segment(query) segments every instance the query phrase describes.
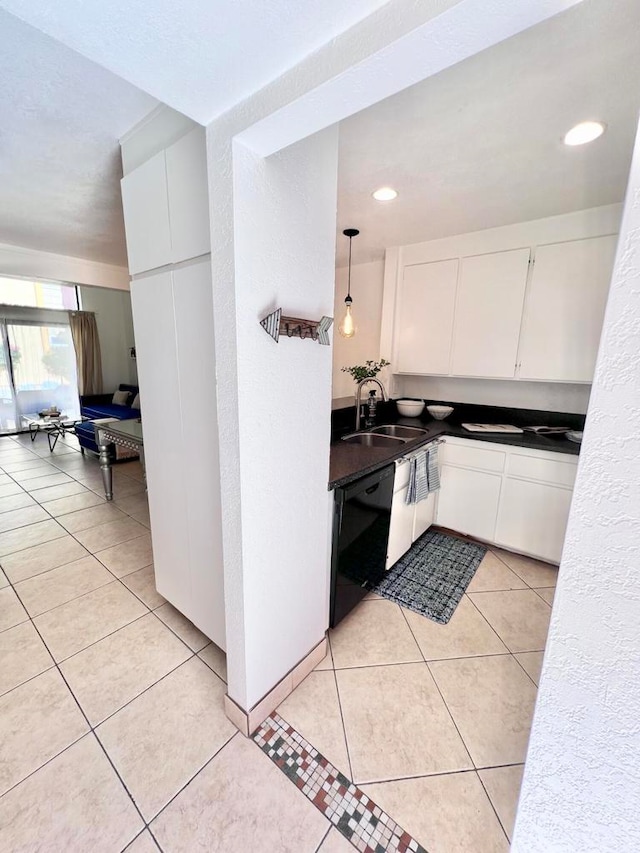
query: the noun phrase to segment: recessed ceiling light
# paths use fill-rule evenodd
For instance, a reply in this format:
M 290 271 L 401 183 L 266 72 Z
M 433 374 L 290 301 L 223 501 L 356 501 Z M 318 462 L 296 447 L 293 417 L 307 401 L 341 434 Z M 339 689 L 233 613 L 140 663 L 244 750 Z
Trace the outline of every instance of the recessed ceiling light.
M 604 133 L 605 127 L 603 123 L 596 121 L 585 121 L 576 125 L 568 131 L 564 137 L 564 144 L 570 146 L 576 146 L 588 143 L 598 138 Z
M 390 187 L 383 187 L 378 189 L 372 193 L 374 199 L 378 201 L 390 201 L 395 199 L 398 195 L 397 191 Z

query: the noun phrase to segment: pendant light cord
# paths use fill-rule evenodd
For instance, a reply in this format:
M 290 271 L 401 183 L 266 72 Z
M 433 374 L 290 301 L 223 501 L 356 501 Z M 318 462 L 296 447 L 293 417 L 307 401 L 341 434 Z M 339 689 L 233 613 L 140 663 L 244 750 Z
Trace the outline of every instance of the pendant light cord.
M 350 292 L 351 270 L 351 266 L 352 238 L 350 235 L 349 240 L 349 257 L 348 280 L 348 296 L 350 299 Z

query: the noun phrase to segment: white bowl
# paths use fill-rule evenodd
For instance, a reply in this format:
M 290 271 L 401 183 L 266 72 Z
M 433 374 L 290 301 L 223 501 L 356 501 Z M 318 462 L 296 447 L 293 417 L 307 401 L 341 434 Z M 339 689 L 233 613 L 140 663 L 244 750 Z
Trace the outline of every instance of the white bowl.
M 454 408 L 449 406 L 435 405 L 427 406 L 427 410 L 432 417 L 437 420 L 442 420 L 449 416 L 454 410 Z
M 425 405 L 424 401 L 402 399 L 404 400 L 397 400 L 396 403 L 399 414 L 406 417 L 419 417 L 423 412 Z

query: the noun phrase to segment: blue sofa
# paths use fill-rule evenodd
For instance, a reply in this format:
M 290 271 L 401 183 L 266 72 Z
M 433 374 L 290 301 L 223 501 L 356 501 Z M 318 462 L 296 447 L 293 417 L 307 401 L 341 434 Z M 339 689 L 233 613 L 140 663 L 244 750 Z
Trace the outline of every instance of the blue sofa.
M 91 420 L 77 425 L 75 431 L 82 449 L 98 453 L 98 448 L 95 441 L 94 427 L 92 421 L 103 418 L 116 418 L 120 420 L 139 418 L 141 414 L 140 409 L 130 407 L 139 390 L 137 386 L 122 384 L 118 387 L 118 391 L 125 391 L 129 393 L 127 404 L 123 405 L 112 403 L 113 393 L 98 395 L 81 396 L 80 400 L 82 416 Z

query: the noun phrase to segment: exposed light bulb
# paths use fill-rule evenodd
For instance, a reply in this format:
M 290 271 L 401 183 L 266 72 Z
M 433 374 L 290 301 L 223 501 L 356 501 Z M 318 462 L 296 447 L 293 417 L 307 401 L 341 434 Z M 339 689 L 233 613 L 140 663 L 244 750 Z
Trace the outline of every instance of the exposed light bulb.
M 342 336 L 346 338 L 350 338 L 354 336 L 356 332 L 356 328 L 352 313 L 352 307 L 349 301 L 346 304 L 344 316 L 339 326 L 339 331 Z
M 564 144 L 568 146 L 576 146 L 588 143 L 598 138 L 604 133 L 605 127 L 603 123 L 596 121 L 584 121 L 571 128 L 564 136 Z

